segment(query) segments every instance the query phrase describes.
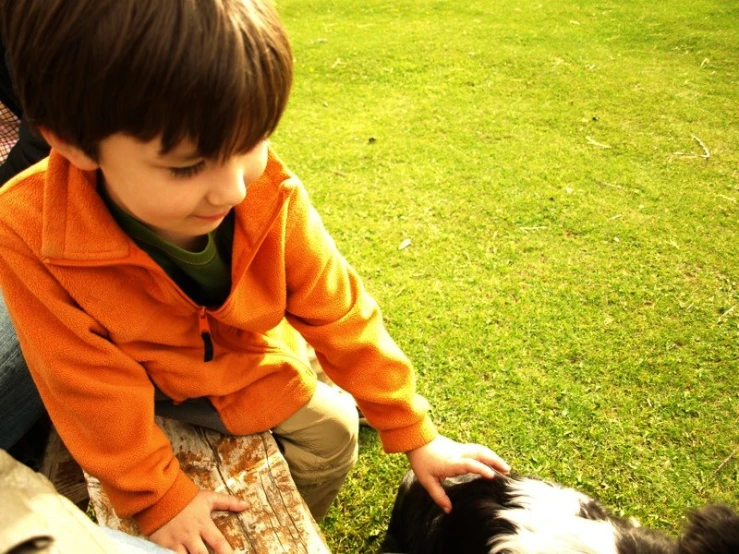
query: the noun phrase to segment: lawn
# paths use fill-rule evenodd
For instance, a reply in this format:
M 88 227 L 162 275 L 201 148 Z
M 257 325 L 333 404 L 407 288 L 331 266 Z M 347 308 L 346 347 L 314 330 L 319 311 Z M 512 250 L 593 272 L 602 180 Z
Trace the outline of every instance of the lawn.
M 739 507 L 739 130 L 739 4 L 725 0 L 501 2 L 489 0 L 279 0 L 278 6 L 293 39 L 296 69 L 293 97 L 273 144 L 304 181 L 335 240 L 383 308 L 389 330 L 416 365 L 420 391 L 430 400 L 434 422 L 451 438 L 488 444 L 520 472 L 558 481 L 600 498 L 618 512 L 673 534 L 680 530 L 686 510 L 716 499 Z M 385 456 L 374 433 L 362 431 L 359 464 L 322 527 L 334 553 L 377 552 L 388 519 L 397 483 L 407 467 L 404 455 Z

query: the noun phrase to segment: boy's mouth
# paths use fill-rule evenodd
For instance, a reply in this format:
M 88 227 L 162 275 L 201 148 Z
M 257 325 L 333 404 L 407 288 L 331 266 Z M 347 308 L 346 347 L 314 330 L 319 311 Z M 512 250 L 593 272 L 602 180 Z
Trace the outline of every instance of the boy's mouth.
M 227 211 L 216 214 L 210 215 L 194 215 L 195 218 L 206 221 L 216 221 L 223 218 L 227 216 L 230 210 L 227 210 Z

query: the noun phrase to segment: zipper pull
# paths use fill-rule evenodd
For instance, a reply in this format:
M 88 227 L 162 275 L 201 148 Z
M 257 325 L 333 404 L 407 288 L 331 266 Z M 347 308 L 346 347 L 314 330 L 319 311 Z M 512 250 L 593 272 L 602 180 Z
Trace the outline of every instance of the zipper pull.
M 211 332 L 207 316 L 205 307 L 201 307 L 199 313 L 198 318 L 200 334 L 204 345 L 204 362 L 208 362 L 212 360 L 214 356 L 214 349 L 211 336 Z

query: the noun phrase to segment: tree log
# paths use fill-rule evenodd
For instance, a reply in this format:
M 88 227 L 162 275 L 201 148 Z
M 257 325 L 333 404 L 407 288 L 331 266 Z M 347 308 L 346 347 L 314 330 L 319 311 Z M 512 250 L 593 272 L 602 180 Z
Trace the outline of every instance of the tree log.
M 228 436 L 181 422 L 157 417 L 157 422 L 168 437 L 182 469 L 202 489 L 233 495 L 247 501 L 250 507 L 242 513 L 214 512 L 214 520 L 236 553 L 270 554 L 283 552 L 317 554 L 330 554 L 322 534 L 295 486 L 286 462 L 270 432 L 244 436 Z M 86 474 L 90 502 L 99 523 L 132 535 L 142 536 L 133 520 L 118 518 L 98 480 Z

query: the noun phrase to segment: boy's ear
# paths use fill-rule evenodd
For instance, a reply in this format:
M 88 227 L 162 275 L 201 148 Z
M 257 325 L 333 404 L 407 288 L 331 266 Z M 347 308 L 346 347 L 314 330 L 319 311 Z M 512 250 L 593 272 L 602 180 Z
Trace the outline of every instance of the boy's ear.
M 80 169 L 86 171 L 93 171 L 99 168 L 99 164 L 95 160 L 91 158 L 80 149 L 59 138 L 56 134 L 49 130 L 44 128 L 39 128 L 38 130 L 49 145 L 60 154 L 67 159 L 74 165 Z

